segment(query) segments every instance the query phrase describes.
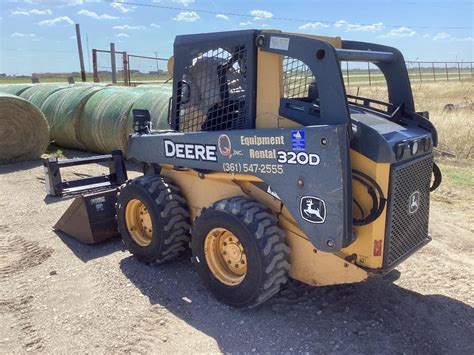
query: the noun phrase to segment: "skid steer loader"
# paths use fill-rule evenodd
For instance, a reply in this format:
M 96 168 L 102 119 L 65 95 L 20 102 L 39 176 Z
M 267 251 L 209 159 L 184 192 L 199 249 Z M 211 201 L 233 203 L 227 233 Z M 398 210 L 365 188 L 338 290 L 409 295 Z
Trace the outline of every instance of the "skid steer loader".
M 135 132 L 129 138 L 129 158 L 144 165 L 144 175 L 128 181 L 118 189 L 116 207 L 118 229 L 128 250 L 141 261 L 158 264 L 174 259 L 190 246 L 194 263 L 203 282 L 218 299 L 237 307 L 251 307 L 262 303 L 277 293 L 289 277 L 314 286 L 361 282 L 371 276 L 386 274 L 429 241 L 428 228 L 430 189 L 440 183 L 440 174 L 436 174 L 433 184 L 433 146 L 437 146 L 437 132 L 426 113 L 416 113 L 407 71 L 402 54 L 394 48 L 376 44 L 342 40 L 338 37 L 326 37 L 270 31 L 248 30 L 178 36 L 174 42 L 173 79 L 173 96 L 170 101 L 169 122 L 172 129 L 168 131 L 152 131 L 145 116 L 137 114 L 134 123 Z M 385 76 L 388 92 L 388 103 L 346 94 L 341 71 L 341 61 L 369 62 L 375 64 Z

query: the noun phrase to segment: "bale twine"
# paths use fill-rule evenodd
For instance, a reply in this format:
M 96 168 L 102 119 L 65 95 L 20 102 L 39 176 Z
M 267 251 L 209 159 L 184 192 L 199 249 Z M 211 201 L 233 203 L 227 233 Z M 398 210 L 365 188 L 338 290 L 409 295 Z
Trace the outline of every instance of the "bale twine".
M 120 149 L 125 151 L 127 147 L 127 130 L 129 113 L 134 102 L 140 97 L 141 93 L 128 89 L 113 87 L 109 87 L 94 94 L 86 103 L 81 113 L 79 124 L 78 138 L 87 150 L 96 152 L 107 153 L 113 150 Z
M 20 97 L 24 98 L 29 101 L 37 107 L 40 108 L 45 101 L 49 96 L 57 91 L 70 87 L 72 87 L 67 84 L 37 84 L 27 89 L 20 94 Z
M 172 95 L 172 85 L 163 85 L 159 87 L 155 85 L 153 89 L 145 91 L 141 96 L 134 104 L 130 113 L 130 117 L 128 121 L 127 130 L 127 134 L 133 132 L 133 109 L 145 109 L 150 112 L 151 126 L 153 130 L 159 130 L 170 129 L 168 121 L 168 114 L 169 100 Z
M 45 151 L 49 142 L 49 126 L 42 112 L 36 107 L 26 100 L 12 94 L 0 93 L 0 163 L 6 163 L 39 158 Z
M 64 90 L 60 90 L 55 92 L 48 97 L 41 107 L 41 109 L 45 115 L 50 127 L 51 140 L 54 140 L 57 145 L 68 148 L 86 150 L 79 140 L 78 136 L 80 116 L 83 109 L 88 99 L 95 93 L 105 88 L 104 86 L 79 85 L 71 87 Z
M 0 92 L 7 93 L 15 95 L 19 95 L 24 91 L 29 88 L 30 88 L 34 85 L 32 84 L 4 84 L 0 85 Z

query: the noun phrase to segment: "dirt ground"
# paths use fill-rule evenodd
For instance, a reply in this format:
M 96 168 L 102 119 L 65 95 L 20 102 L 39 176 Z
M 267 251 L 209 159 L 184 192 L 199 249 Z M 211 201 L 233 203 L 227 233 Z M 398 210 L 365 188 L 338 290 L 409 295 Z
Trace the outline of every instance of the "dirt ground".
M 455 172 L 451 172 L 440 190 L 433 195 L 430 230 L 433 241 L 386 277 L 354 285 L 313 288 L 294 283 L 276 297 L 257 309 L 243 311 L 226 306 L 215 300 L 202 285 L 188 258 L 158 267 L 147 266 L 135 260 L 123 247 L 119 239 L 92 246 L 83 245 L 67 236 L 55 234 L 51 228 L 72 201 L 45 197 L 43 171 L 40 161 L 0 166 L 0 353 L 42 352 L 47 353 L 193 353 L 200 352 L 251 353 L 313 352 L 318 353 L 395 353 L 474 354 L 474 188 Z M 472 175 L 472 166 L 461 166 L 462 171 Z M 93 173 L 96 168 L 91 167 L 80 172 Z

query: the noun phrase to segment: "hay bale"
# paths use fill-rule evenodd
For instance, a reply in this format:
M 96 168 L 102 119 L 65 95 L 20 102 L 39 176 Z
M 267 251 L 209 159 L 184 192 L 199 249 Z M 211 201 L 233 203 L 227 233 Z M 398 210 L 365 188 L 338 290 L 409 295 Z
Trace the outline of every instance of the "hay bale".
M 19 96 L 29 101 L 37 107 L 40 108 L 47 98 L 52 94 L 59 90 L 67 88 L 72 86 L 66 84 L 38 84 L 29 88 L 22 92 Z
M 0 85 L 0 92 L 7 93 L 15 95 L 19 95 L 24 91 L 29 88 L 30 88 L 34 85 L 32 84 L 4 84 Z
M 64 90 L 60 90 L 55 92 L 48 97 L 41 107 L 41 109 L 45 115 L 50 127 L 51 140 L 55 141 L 57 145 L 68 148 L 86 150 L 79 140 L 78 136 L 80 116 L 83 109 L 88 99 L 97 92 L 105 88 L 104 86 L 80 85 L 78 86 L 73 86 Z
M 140 90 L 144 91 L 153 90 L 157 90 L 172 91 L 173 85 L 169 83 L 165 83 L 161 84 L 142 84 L 137 86 L 132 89 L 136 90 Z
M 0 163 L 6 163 L 39 158 L 45 151 L 49 142 L 49 126 L 42 112 L 36 107 L 26 100 L 12 94 L 0 93 Z
M 117 149 L 126 150 L 127 146 L 127 130 L 129 114 L 133 104 L 139 98 L 142 93 L 128 89 L 113 87 L 109 87 L 96 93 L 88 100 L 83 109 L 80 116 L 78 136 L 79 140 L 87 150 L 96 152 L 107 153 Z
M 151 126 L 153 130 L 161 130 L 170 129 L 168 122 L 168 112 L 169 100 L 172 95 L 172 85 L 163 85 L 159 87 L 156 86 L 152 89 L 145 91 L 141 96 L 134 104 L 130 113 L 130 116 L 127 127 L 127 134 L 133 132 L 133 109 L 145 109 L 150 112 Z

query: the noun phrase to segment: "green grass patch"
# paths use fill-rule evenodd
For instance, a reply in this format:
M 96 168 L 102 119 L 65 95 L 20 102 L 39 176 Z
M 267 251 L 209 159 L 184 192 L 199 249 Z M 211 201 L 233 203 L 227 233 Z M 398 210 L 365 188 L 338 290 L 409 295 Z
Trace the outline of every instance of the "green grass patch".
M 440 168 L 443 176 L 443 182 L 447 182 L 449 184 L 454 184 L 458 185 L 474 187 L 474 168 L 471 166 L 460 167 L 458 166 L 453 166 L 444 164 L 440 164 Z
M 53 143 L 50 143 L 45 153 L 49 155 L 49 156 L 53 156 L 60 159 L 64 159 L 65 158 L 62 148 L 57 146 Z

